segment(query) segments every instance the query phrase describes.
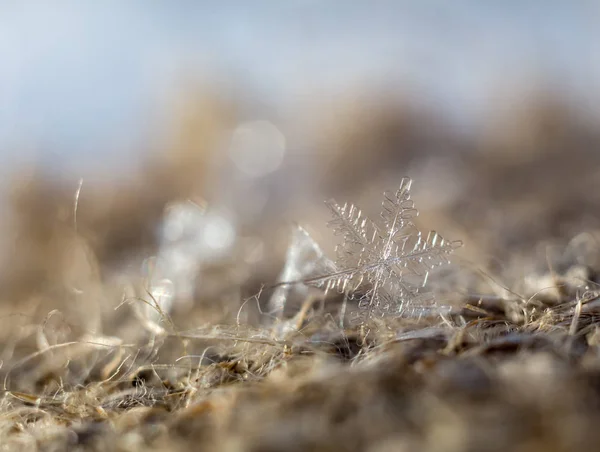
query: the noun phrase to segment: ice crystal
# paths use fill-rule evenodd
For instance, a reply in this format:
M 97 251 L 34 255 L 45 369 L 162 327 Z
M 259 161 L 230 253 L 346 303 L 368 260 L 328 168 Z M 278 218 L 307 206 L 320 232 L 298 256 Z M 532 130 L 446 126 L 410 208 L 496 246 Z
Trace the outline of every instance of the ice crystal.
M 449 255 L 463 244 L 459 241 L 446 241 L 434 230 L 423 236 L 412 221 L 418 214 L 410 193 L 412 181 L 404 177 L 397 192 L 385 192 L 380 222 L 376 223 L 368 219 L 356 206 L 349 204 L 340 205 L 333 200 L 326 202 L 333 217 L 329 224 L 335 235 L 343 237 L 342 243 L 336 247 L 335 271 L 306 280 L 307 283 L 328 289 L 336 289 L 358 302 L 358 310 L 352 320 L 361 324 L 371 317 L 417 315 L 431 309 L 431 296 L 424 290 L 430 271 L 439 266 L 449 263 Z
M 295 281 L 300 281 L 310 276 L 326 274 L 336 270 L 332 262 L 326 258 L 320 247 L 305 229 L 297 224 L 292 232 L 291 242 L 288 248 L 284 266 L 279 278 L 280 283 Z M 286 306 L 298 306 L 307 298 L 309 293 L 307 285 L 290 285 L 282 284 L 277 286 L 270 299 L 269 304 L 270 313 L 279 317 L 283 317 Z

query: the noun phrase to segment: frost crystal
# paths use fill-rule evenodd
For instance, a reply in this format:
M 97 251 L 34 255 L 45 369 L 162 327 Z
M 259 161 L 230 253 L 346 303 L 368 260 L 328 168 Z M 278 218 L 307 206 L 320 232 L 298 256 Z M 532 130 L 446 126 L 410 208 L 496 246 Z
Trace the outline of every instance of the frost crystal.
M 449 263 L 449 255 L 463 244 L 459 241 L 446 241 L 437 233 L 432 231 L 424 238 L 412 221 L 418 214 L 410 195 L 411 179 L 403 178 L 397 192 L 385 192 L 380 224 L 376 224 L 363 215 L 357 207 L 351 204 L 341 206 L 331 199 L 327 204 L 333 217 L 329 224 L 337 235 L 343 237 L 343 242 L 336 247 L 335 271 L 325 275 L 310 278 L 306 283 L 337 290 L 358 301 L 359 310 L 352 320 L 361 324 L 371 317 L 418 315 L 431 309 L 431 298 L 423 291 L 431 269 Z
M 290 245 L 287 251 L 284 267 L 279 278 L 280 282 L 300 281 L 310 276 L 326 274 L 336 270 L 332 262 L 327 259 L 319 246 L 312 238 L 306 230 L 299 226 L 296 226 L 293 231 Z M 285 307 L 291 305 L 299 305 L 308 297 L 308 287 L 304 285 L 288 285 L 282 284 L 277 287 L 270 299 L 269 303 L 270 313 L 280 317 L 284 316 Z

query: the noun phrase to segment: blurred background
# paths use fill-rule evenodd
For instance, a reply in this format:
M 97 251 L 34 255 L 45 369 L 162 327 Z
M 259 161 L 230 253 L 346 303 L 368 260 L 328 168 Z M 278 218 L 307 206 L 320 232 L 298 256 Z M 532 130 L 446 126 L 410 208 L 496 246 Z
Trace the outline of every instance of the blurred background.
M 152 1 L 0 1 L 0 191 L 1 218 L 0 305 L 5 312 L 44 313 L 57 308 L 89 330 L 102 331 L 102 321 L 121 300 L 121 293 L 161 292 L 165 306 L 177 313 L 204 305 L 203 319 L 237 312 L 240 300 L 278 278 L 294 222 L 304 225 L 329 254 L 336 242 L 326 227 L 325 198 L 355 202 L 376 219 L 383 190 L 396 188 L 404 175 L 414 179 L 414 198 L 421 211 L 420 225 L 465 242 L 465 256 L 483 267 L 496 268 L 508 280 L 524 268 L 510 264 L 519 256 L 544 255 L 546 241 L 568 241 L 584 232 L 594 241 L 600 206 L 600 5 L 596 1 L 506 2 L 452 1 L 285 1 L 160 2 Z

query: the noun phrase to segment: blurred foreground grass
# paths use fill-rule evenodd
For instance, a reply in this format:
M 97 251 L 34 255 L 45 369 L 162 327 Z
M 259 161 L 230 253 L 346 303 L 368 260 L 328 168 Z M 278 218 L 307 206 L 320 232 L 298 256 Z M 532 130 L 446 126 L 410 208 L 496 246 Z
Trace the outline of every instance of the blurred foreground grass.
M 543 91 L 535 96 L 518 93 L 504 105 L 492 105 L 481 129 L 467 134 L 422 106 L 369 101 L 369 96 L 348 99 L 292 124 L 249 121 L 230 103 L 188 100 L 177 114 L 169 147 L 149 157 L 136 171 L 98 183 L 58 180 L 39 167 L 16 171 L 10 193 L 11 208 L 1 277 L 0 354 L 4 393 L 0 401 L 0 448 L 108 450 L 188 450 L 193 447 L 209 450 L 473 450 L 592 450 L 599 438 L 595 426 L 600 418 L 598 319 L 598 273 L 600 269 L 598 166 L 600 135 L 594 121 L 568 106 L 565 100 Z M 294 318 L 274 320 L 264 311 L 270 288 L 281 272 L 293 220 L 304 225 L 329 254 L 335 242 L 325 227 L 326 213 L 321 201 L 335 195 L 377 212 L 381 191 L 394 187 L 405 174 L 416 180 L 415 198 L 422 212 L 420 223 L 466 243 L 445 293 L 455 308 L 452 315 L 420 319 L 393 319 L 377 324 L 365 339 L 357 329 L 341 326 L 335 317 L 336 300 L 325 300 L 325 311 L 312 292 Z M 157 314 L 148 304 L 164 304 L 167 297 L 172 308 Z M 196 213 L 204 226 L 195 232 Z

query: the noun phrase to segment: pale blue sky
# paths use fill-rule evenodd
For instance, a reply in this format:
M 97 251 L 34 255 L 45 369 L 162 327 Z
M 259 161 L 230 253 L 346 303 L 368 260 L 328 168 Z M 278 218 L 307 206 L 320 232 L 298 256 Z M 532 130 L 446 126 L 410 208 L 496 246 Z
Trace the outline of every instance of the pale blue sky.
M 135 148 L 160 126 L 166 93 L 173 92 L 183 72 L 192 69 L 208 77 L 223 80 L 273 109 L 290 112 L 310 86 L 317 92 L 342 92 L 346 86 L 360 84 L 368 88 L 380 85 L 392 86 L 408 81 L 445 112 L 459 119 L 476 117 L 492 85 L 532 71 L 547 71 L 551 79 L 579 93 L 583 107 L 595 107 L 600 89 L 600 9 L 595 1 L 414 1 L 305 0 L 239 1 L 61 0 L 0 0 L 0 150 L 5 156 L 24 146 L 45 150 L 49 161 L 64 156 L 83 158 L 103 152 L 114 155 Z

